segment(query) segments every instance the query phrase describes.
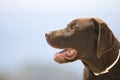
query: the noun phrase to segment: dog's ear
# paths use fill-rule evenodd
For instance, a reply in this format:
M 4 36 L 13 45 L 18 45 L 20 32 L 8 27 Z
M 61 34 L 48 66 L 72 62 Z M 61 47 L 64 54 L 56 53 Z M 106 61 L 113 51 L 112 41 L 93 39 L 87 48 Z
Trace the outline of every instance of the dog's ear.
M 114 47 L 116 39 L 112 32 L 108 27 L 107 24 L 100 19 L 96 18 L 91 19 L 94 21 L 94 27 L 98 35 L 97 46 L 97 57 L 99 58 L 105 53 L 109 51 Z

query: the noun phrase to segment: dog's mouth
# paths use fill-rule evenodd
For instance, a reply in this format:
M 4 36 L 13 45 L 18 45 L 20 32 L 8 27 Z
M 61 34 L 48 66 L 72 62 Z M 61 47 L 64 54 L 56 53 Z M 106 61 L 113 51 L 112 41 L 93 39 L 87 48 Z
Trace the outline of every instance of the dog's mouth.
M 54 56 L 54 60 L 59 63 L 64 63 L 69 62 L 75 59 L 77 55 L 77 50 L 73 48 L 67 48 L 63 50 L 59 52 L 57 52 Z

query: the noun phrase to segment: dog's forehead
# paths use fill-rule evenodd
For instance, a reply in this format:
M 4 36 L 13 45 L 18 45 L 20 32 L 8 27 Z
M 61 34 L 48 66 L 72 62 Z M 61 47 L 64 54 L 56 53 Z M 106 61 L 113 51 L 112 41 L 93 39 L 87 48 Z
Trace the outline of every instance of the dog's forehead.
M 73 25 L 79 26 L 80 24 L 83 25 L 81 24 L 88 25 L 93 24 L 92 20 L 90 19 L 92 18 L 78 18 L 80 19 L 76 19 L 72 21 L 67 25 L 70 26 L 75 26 Z
M 79 18 L 74 20 L 73 19 L 72 23 L 77 23 L 77 22 L 81 23 L 90 22 L 91 20 L 91 18 Z

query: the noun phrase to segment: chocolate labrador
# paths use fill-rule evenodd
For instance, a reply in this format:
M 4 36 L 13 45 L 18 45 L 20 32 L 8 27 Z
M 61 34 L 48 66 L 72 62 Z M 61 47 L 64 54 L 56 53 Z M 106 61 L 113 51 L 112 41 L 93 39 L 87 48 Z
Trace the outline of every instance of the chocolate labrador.
M 54 60 L 59 63 L 63 63 L 72 62 L 76 60 L 81 60 L 85 66 L 85 68 L 83 74 L 83 80 L 120 80 L 120 44 L 112 32 L 108 27 L 106 23 L 100 19 L 96 18 L 78 18 L 80 19 L 76 19 L 71 22 L 63 29 L 58 30 L 49 32 L 45 34 L 48 44 L 55 48 L 62 49 L 62 51 L 56 53 L 54 57 Z

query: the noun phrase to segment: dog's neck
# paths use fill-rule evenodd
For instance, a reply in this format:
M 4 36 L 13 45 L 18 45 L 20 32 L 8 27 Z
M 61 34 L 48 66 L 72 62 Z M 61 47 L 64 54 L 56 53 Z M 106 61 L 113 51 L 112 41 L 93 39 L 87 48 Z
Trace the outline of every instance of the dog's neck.
M 97 57 L 93 55 L 92 57 L 87 58 L 83 60 L 82 60 L 86 67 L 87 67 L 95 74 L 93 75 L 98 75 L 106 73 L 108 73 L 111 68 L 115 66 L 115 65 L 119 59 L 120 50 L 119 46 L 115 46 L 112 50 L 108 52 L 104 55 L 102 57 L 98 58 Z
M 120 58 L 120 50 L 119 48 L 119 52 L 117 57 L 115 61 L 103 71 L 98 73 L 94 72 L 93 71 L 94 75 L 98 76 L 102 74 L 108 73 L 110 69 L 112 69 L 117 63 Z

